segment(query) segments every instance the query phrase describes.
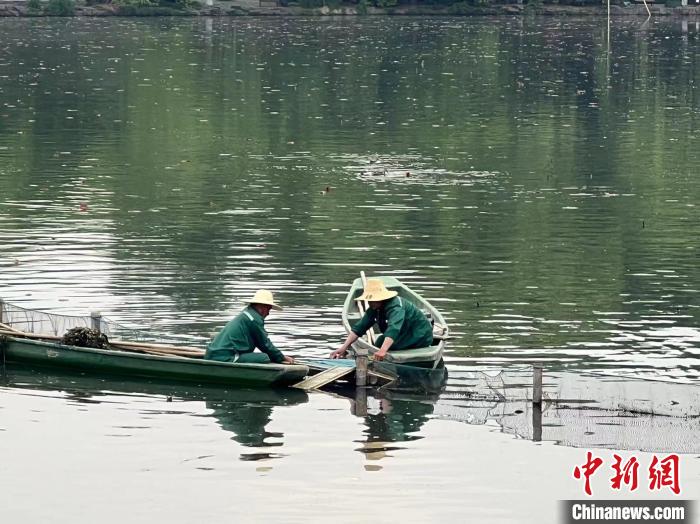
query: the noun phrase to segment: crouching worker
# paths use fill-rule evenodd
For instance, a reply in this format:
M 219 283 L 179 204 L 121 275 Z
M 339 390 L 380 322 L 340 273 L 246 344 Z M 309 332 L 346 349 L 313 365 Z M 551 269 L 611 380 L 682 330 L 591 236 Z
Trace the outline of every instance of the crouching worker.
M 272 292 L 265 290 L 258 290 L 245 309 L 225 326 L 208 345 L 204 358 L 217 361 L 244 363 L 280 363 L 293 364 L 294 360 L 290 357 L 284 355 L 273 344 L 270 340 L 264 326 L 264 320 L 269 314 L 271 309 L 282 310 L 282 308 L 274 302 Z M 256 348 L 260 349 L 263 353 L 253 353 Z
M 374 360 L 383 360 L 389 350 L 408 349 L 431 346 L 433 339 L 433 331 L 429 320 L 421 310 L 409 301 L 397 296 L 398 292 L 388 290 L 382 281 L 377 279 L 368 279 L 365 285 L 364 292 L 355 300 L 368 302 L 369 307 L 362 318 L 353 326 L 345 341 L 339 349 L 330 354 L 331 358 L 343 358 L 352 344 L 376 323 L 383 334 L 376 339 L 374 345 L 380 349 L 374 355 Z

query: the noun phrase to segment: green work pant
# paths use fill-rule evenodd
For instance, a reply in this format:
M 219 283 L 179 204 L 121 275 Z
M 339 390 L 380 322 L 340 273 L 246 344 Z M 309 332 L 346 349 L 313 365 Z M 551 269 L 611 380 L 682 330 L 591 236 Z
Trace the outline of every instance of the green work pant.
M 246 353 L 240 353 L 237 360 L 233 360 L 237 363 L 246 363 L 263 364 L 267 364 L 272 363 L 268 355 L 264 353 L 254 352 L 248 352 Z
M 432 338 L 428 341 L 427 339 L 418 343 L 423 345 L 413 345 L 409 347 L 403 347 L 399 348 L 394 345 L 388 350 L 390 351 L 395 350 L 412 349 L 420 347 L 429 347 L 432 343 Z M 376 337 L 374 344 L 374 346 L 380 348 L 386 338 L 383 334 Z

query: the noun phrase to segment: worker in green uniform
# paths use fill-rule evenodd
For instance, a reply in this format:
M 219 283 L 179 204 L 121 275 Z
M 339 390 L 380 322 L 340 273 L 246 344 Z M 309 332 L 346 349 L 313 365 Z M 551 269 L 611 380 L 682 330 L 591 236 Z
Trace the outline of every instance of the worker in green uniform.
M 290 357 L 283 355 L 270 340 L 264 326 L 264 320 L 269 314 L 271 309 L 282 310 L 280 306 L 275 303 L 271 292 L 267 290 L 258 290 L 245 309 L 225 326 L 208 345 L 204 359 L 226 362 L 249 363 L 280 363 L 293 364 L 294 360 Z M 264 353 L 253 353 L 256 348 L 260 349 Z
M 373 355 L 375 360 L 383 360 L 389 350 L 397 350 L 431 346 L 433 339 L 433 331 L 431 323 L 423 312 L 411 302 L 400 297 L 396 291 L 388 290 L 380 279 L 368 279 L 365 285 L 364 292 L 355 300 L 368 302 L 369 307 L 362 318 L 352 326 L 351 331 L 341 347 L 331 354 L 330 358 L 344 358 L 349 347 L 360 337 L 376 323 L 383 334 L 377 338 L 374 345 L 380 349 Z

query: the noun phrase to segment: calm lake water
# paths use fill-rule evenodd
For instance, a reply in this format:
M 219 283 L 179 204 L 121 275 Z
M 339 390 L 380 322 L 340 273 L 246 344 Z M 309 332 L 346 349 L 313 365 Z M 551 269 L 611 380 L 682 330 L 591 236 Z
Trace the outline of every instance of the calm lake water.
M 595 371 L 700 384 L 700 183 L 700 29 L 671 20 L 613 20 L 609 39 L 604 20 L 400 18 L 325 19 L 0 19 L 0 297 L 12 304 L 81 316 L 94 309 L 123 324 L 203 345 L 258 287 L 271 288 L 286 309 L 267 320 L 273 342 L 293 356 L 325 356 L 343 341 L 339 310 L 350 283 L 361 272 L 396 275 L 443 310 L 453 334 L 445 358 L 450 376 L 444 398 L 458 391 L 474 365 L 491 369 L 540 362 L 560 373 Z M 448 412 L 437 398 L 371 399 L 369 416 L 353 417 L 351 400 L 318 394 L 201 391 L 9 371 L 0 384 L 0 444 L 20 450 L 0 467 L 0 497 L 13 496 L 9 521 L 94 521 L 97 515 L 137 522 L 152 519 L 155 507 L 174 522 L 222 521 L 225 517 L 302 520 L 313 503 L 315 517 L 343 510 L 348 521 L 366 521 L 353 504 L 352 494 L 381 501 L 379 517 L 476 519 L 486 522 L 547 521 L 557 498 L 580 498 L 582 491 L 569 472 L 585 454 L 579 449 L 518 441 L 502 417 Z M 549 438 L 572 446 L 698 452 L 692 445 L 631 443 L 618 436 L 597 440 Z M 689 484 L 698 487 L 700 466 L 688 456 Z M 679 425 L 677 435 L 696 435 L 697 425 Z M 48 491 L 44 505 L 32 505 L 38 488 Z M 532 482 L 545 490 L 531 497 Z M 67 508 L 84 502 L 83 514 Z

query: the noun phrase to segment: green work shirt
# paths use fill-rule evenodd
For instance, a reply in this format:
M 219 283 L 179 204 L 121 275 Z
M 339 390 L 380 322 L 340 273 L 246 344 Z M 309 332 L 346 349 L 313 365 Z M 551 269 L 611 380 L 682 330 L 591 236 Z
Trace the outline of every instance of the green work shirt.
M 433 332 L 431 324 L 425 314 L 410 301 L 397 296 L 385 301 L 383 307 L 378 310 L 369 308 L 364 315 L 352 328 L 352 332 L 361 337 L 371 327 L 376 323 L 386 338 L 391 338 L 395 341 L 389 350 L 407 349 L 431 346 L 433 339 Z
M 271 361 L 277 363 L 283 362 L 284 358 L 283 354 L 272 344 L 264 327 L 264 319 L 253 307 L 248 306 L 237 316 L 226 324 L 223 330 L 209 343 L 205 355 L 205 359 L 220 361 L 233 361 L 237 353 L 249 353 L 254 351 L 256 347 L 268 355 Z

